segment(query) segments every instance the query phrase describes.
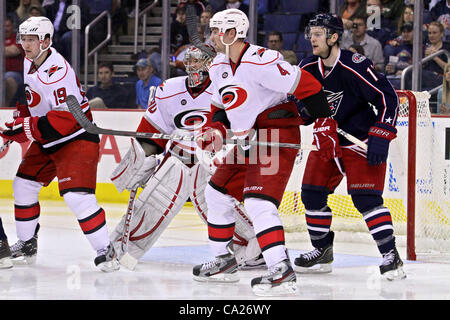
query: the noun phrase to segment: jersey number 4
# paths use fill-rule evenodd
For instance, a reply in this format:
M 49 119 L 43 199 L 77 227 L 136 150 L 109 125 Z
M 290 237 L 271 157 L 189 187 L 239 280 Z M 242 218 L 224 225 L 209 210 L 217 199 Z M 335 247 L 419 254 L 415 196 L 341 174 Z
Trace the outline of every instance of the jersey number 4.
M 62 103 L 66 102 L 66 90 L 65 86 L 54 91 L 53 93 L 55 100 L 55 104 L 58 105 Z
M 282 76 L 289 75 L 291 74 L 286 70 L 279 65 L 281 64 L 277 64 L 278 70 L 279 68 L 280 73 Z

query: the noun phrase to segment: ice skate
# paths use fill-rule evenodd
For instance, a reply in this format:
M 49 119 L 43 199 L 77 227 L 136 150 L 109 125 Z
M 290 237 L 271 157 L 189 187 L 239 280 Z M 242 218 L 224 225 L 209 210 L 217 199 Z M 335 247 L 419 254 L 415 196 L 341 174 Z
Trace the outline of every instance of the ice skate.
M 116 271 L 120 269 L 120 266 L 116 253 L 112 244 L 110 244 L 105 248 L 97 251 L 97 256 L 94 261 L 95 264 L 101 271 L 106 272 L 112 272 Z
M 13 265 L 11 259 L 11 253 L 9 245 L 7 240 L 6 239 L 4 240 L 0 240 L 0 269 L 2 269 L 11 268 Z
M 381 275 L 390 281 L 404 279 L 406 278 L 406 274 L 403 269 L 403 263 L 398 253 L 396 248 L 395 248 L 383 255 L 383 261 L 380 268 Z
M 34 235 L 32 238 L 26 241 L 18 240 L 15 244 L 10 247 L 11 253 L 11 258 L 13 263 L 18 265 L 22 265 L 27 264 L 25 265 L 35 264 L 36 260 L 38 245 L 37 241 L 38 239 L 38 232 L 41 225 L 37 224 Z
M 286 259 L 271 267 L 266 275 L 252 279 L 251 283 L 252 289 L 255 295 L 260 296 L 276 296 L 295 295 L 299 292 L 296 283 L 296 276 L 294 271 L 292 268 L 290 261 Z
M 300 255 L 294 262 L 294 270 L 299 273 L 329 273 L 332 271 L 333 253 L 333 243 L 334 233 L 330 230 L 331 239 L 331 243 L 323 248 L 316 248 L 309 252 Z
M 209 262 L 200 265 L 196 265 L 193 269 L 193 276 L 194 280 L 202 282 L 235 282 L 239 281 L 239 277 L 237 273 L 238 267 L 235 257 L 229 253 L 217 257 L 213 260 Z
M 262 254 L 261 254 L 255 258 L 245 261 L 239 265 L 239 270 L 248 270 L 261 269 L 265 269 L 268 267 L 267 266 L 264 259 Z

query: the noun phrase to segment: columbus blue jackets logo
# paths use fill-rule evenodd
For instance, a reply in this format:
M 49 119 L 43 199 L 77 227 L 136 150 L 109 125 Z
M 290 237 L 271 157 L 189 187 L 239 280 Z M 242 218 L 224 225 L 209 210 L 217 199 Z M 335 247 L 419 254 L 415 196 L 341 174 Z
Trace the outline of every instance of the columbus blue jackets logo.
M 334 116 L 339 108 L 340 105 L 342 101 L 344 92 L 342 91 L 335 93 L 333 92 L 328 90 L 324 90 L 325 93 L 327 97 L 327 100 L 329 104 L 332 114 L 332 116 Z
M 43 71 L 46 72 L 49 78 L 54 74 L 61 69 L 63 68 L 56 65 L 52 65 L 49 69 Z
M 246 90 L 239 85 L 228 85 L 218 90 L 220 94 L 222 99 L 222 103 L 227 111 L 237 108 L 244 104 L 247 100 L 248 94 Z
M 189 110 L 178 113 L 174 118 L 174 123 L 177 128 L 185 130 L 192 131 L 196 130 L 200 128 L 206 123 L 207 119 L 207 111 L 199 109 L 192 109 L 194 110 Z
M 360 63 L 366 59 L 366 57 L 358 53 L 354 53 L 352 56 L 352 61 L 355 63 Z

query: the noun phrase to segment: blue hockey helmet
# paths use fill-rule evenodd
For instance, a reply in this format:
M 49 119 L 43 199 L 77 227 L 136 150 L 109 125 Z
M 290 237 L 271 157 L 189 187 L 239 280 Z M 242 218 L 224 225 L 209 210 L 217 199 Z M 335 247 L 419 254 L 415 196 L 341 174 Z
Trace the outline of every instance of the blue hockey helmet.
M 310 40 L 310 31 L 311 27 L 324 27 L 327 31 L 327 38 L 330 38 L 334 33 L 338 33 L 339 40 L 342 35 L 344 31 L 344 29 L 342 20 L 339 16 L 328 13 L 319 13 L 310 20 L 308 25 L 306 29 L 305 36 L 306 39 Z

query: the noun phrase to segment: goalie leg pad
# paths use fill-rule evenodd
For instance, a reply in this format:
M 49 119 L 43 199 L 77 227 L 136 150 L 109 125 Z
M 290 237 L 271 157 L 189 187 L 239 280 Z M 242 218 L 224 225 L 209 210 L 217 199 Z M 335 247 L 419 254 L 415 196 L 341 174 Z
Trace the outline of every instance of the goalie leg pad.
M 136 259 L 140 259 L 154 244 L 173 218 L 181 209 L 189 197 L 189 169 L 181 161 L 174 157 L 168 157 L 150 179 L 144 189 L 136 200 L 130 223 L 128 247 L 128 253 Z M 124 215 L 114 230 L 111 234 L 111 240 L 120 259 L 124 254 L 121 247 L 122 236 L 125 226 L 126 215 Z

